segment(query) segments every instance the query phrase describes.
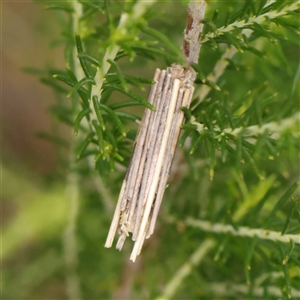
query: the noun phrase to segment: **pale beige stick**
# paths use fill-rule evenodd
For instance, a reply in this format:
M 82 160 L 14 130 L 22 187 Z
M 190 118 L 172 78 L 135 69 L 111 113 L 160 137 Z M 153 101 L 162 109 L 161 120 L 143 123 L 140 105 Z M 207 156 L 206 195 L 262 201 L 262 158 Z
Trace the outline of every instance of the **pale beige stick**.
M 156 118 L 151 127 L 149 134 L 148 141 L 149 151 L 147 154 L 147 159 L 145 167 L 143 174 L 143 178 L 140 190 L 139 200 L 133 234 L 133 240 L 135 240 L 137 236 L 140 225 L 140 221 L 142 217 L 143 210 L 147 198 L 146 197 L 152 184 L 154 173 L 154 171 L 160 150 L 161 145 L 166 121 L 168 112 L 169 104 L 169 96 L 172 82 L 171 81 L 171 77 L 168 73 L 163 87 L 162 96 L 160 102 L 158 106 L 158 110 Z
M 148 231 L 146 236 L 147 240 L 151 235 L 153 233 L 158 212 L 167 184 L 168 175 L 171 161 L 174 153 L 172 151 L 172 144 L 174 144 L 174 135 L 176 130 L 176 126 L 180 127 L 181 124 L 178 124 L 177 120 L 178 118 L 178 110 L 179 112 L 182 105 L 183 95 L 183 90 L 184 89 L 180 88 L 178 93 L 177 102 L 174 114 L 169 138 L 164 156 L 164 163 L 161 170 L 160 177 L 155 197 L 149 218 L 149 223 Z M 175 142 L 177 144 L 177 138 Z M 176 144 L 173 148 L 175 149 Z
M 132 230 L 133 226 L 132 218 L 130 218 L 130 214 L 133 210 L 133 216 L 137 215 L 136 214 L 136 203 L 138 200 L 137 196 L 140 189 L 141 181 L 145 173 L 144 167 L 146 158 L 149 151 L 149 146 L 148 145 L 151 140 L 151 129 L 153 126 L 154 121 L 160 113 L 160 107 L 158 106 L 161 95 L 160 96 L 161 87 L 163 87 L 166 73 L 165 71 L 162 71 L 155 91 L 151 96 L 151 100 L 152 104 L 156 106 L 157 111 L 149 113 L 146 120 L 142 120 L 141 129 L 142 134 L 138 136 L 135 147 L 135 151 L 131 160 L 130 171 L 130 175 L 132 179 L 129 187 L 129 182 L 127 185 L 128 189 L 125 190 L 125 195 L 126 205 L 121 212 L 120 221 L 120 228 L 119 226 L 120 236 L 116 246 L 119 250 L 122 248 L 126 238 Z M 137 169 L 141 176 L 136 176 Z
M 125 196 L 123 201 L 121 205 L 121 210 L 123 210 L 126 205 L 126 198 L 129 198 L 132 194 L 136 180 L 135 175 L 139 166 L 138 161 L 140 161 L 141 153 L 142 153 L 142 149 L 141 145 L 143 145 L 148 129 L 149 121 L 152 115 L 152 111 L 150 109 L 146 109 L 141 124 L 136 140 L 131 160 L 130 159 L 130 164 L 128 168 L 130 167 L 130 172 L 125 175 L 129 174 L 127 180 L 128 184 L 125 192 Z M 155 97 L 157 88 L 159 85 L 158 79 L 159 79 L 161 73 L 161 69 L 156 69 L 155 74 L 153 79 L 156 83 L 151 87 L 149 95 L 148 100 L 150 104 L 154 105 Z
M 156 94 L 158 89 L 159 91 L 163 83 L 163 80 L 165 76 L 165 71 L 160 71 L 158 68 L 159 72 L 157 79 L 158 81 L 155 87 L 155 89 L 151 95 L 152 99 L 152 104 L 156 107 L 156 111 L 155 112 L 149 111 L 151 110 L 146 110 L 146 114 L 148 112 L 147 124 L 141 123 L 141 126 L 144 128 L 142 136 L 137 138 L 136 140 L 136 144 L 138 148 L 137 151 L 138 154 L 134 160 L 134 167 L 130 175 L 131 175 L 133 182 L 133 183 L 128 190 L 125 196 L 132 197 L 133 193 L 136 189 L 136 187 L 139 183 L 139 181 L 136 181 L 136 175 L 138 171 L 138 169 L 141 169 L 140 161 L 143 153 L 144 153 L 144 144 L 147 140 L 147 136 L 149 131 L 149 126 L 151 126 L 152 121 L 157 111 L 157 98 Z
M 174 81 L 171 90 L 173 90 L 172 96 L 170 101 L 167 96 L 164 99 L 164 107 L 166 110 L 167 115 L 167 119 L 161 118 L 159 125 L 161 130 L 158 133 L 158 137 L 162 137 L 162 142 L 158 145 L 158 149 L 157 154 L 158 158 L 157 163 L 153 165 L 152 176 L 151 180 L 146 188 L 147 188 L 147 192 L 144 199 L 142 199 L 146 206 L 143 205 L 142 210 L 142 222 L 135 222 L 138 227 L 137 233 L 140 239 L 137 243 L 138 245 L 135 244 L 134 249 L 136 246 L 136 256 L 140 251 L 145 237 L 148 230 L 150 213 L 147 209 L 147 206 L 151 210 L 153 203 L 155 199 L 155 194 L 157 187 L 159 177 L 163 163 L 164 163 L 162 159 L 164 155 L 170 131 L 171 123 L 174 112 L 174 108 L 176 99 L 174 101 Z M 162 125 L 166 123 L 165 127 Z M 170 108 L 168 107 L 170 102 Z M 176 84 L 175 87 L 176 90 Z
M 147 194 L 147 187 L 149 190 L 149 185 L 148 183 L 152 181 L 153 172 L 152 171 L 155 167 L 158 156 L 159 153 L 166 121 L 167 119 L 169 105 L 171 96 L 172 78 L 170 74 L 167 75 L 164 87 L 163 94 L 159 108 L 161 112 L 157 117 L 156 121 L 152 129 L 152 133 L 150 137 L 149 136 L 150 145 L 149 145 L 151 153 L 149 158 L 147 168 L 145 173 L 150 172 L 150 178 L 142 183 L 145 185 L 140 188 L 144 192 L 140 194 L 142 199 L 143 199 L 142 204 L 143 206 L 145 203 L 145 194 Z
M 178 97 L 178 104 L 176 108 L 176 115 L 173 122 L 168 146 L 166 151 L 165 160 L 165 164 L 163 168 L 159 187 L 158 187 L 156 199 L 155 204 L 152 215 L 151 222 L 149 227 L 149 231 L 147 235 L 147 239 L 151 234 L 153 234 L 157 217 L 162 200 L 167 181 L 172 163 L 180 132 L 180 127 L 184 121 L 184 113 L 180 109 L 180 107 L 189 107 L 193 96 L 194 88 L 192 85 L 190 88 L 185 89 L 182 102 Z
M 150 131 L 158 111 L 158 103 L 160 99 L 157 95 L 161 89 L 163 85 L 166 73 L 164 69 L 160 74 L 159 80 L 157 86 L 153 95 L 153 104 L 156 108 L 156 112 L 150 112 L 147 124 L 147 128 L 145 125 L 145 131 L 141 139 L 137 138 L 136 144 L 139 149 L 139 156 L 135 160 L 135 167 L 131 175 L 134 180 L 134 185 L 132 185 L 130 190 L 128 190 L 128 196 L 133 197 L 137 191 L 141 181 L 145 163 L 146 159 L 145 153 L 148 151 L 147 146 L 149 133 Z M 142 123 L 141 126 L 144 126 Z
M 120 236 L 118 240 L 116 248 L 120 250 L 122 248 L 126 238 L 132 230 L 133 225 L 131 220 L 129 218 L 131 208 L 135 209 L 135 201 L 133 193 L 137 190 L 140 184 L 141 178 L 136 177 L 136 173 L 137 169 L 141 169 L 144 163 L 143 154 L 146 149 L 145 144 L 147 143 L 148 139 L 149 126 L 151 126 L 152 120 L 156 114 L 150 110 L 146 110 L 145 116 L 146 116 L 143 120 L 136 142 L 134 149 L 133 155 L 131 159 L 129 172 L 130 182 L 126 186 L 124 194 L 125 201 L 123 200 L 126 204 L 122 211 L 121 211 L 119 231 L 120 231 Z M 157 106 L 157 100 L 156 93 L 157 89 L 160 90 L 160 86 L 163 85 L 164 71 L 162 73 L 158 68 L 154 77 L 158 82 L 153 89 L 151 89 L 149 97 L 149 102 L 155 106 Z M 160 77 L 158 81 L 159 75 Z
M 189 107 L 194 89 L 192 85 L 195 77 L 195 74 L 193 70 L 187 70 L 182 67 L 178 65 L 173 65 L 168 70 L 173 77 L 180 77 L 181 83 L 184 87 L 180 88 L 176 102 L 176 106 L 173 118 L 167 145 L 164 156 L 164 162 L 161 169 L 159 181 L 156 193 L 153 202 L 149 217 L 149 221 L 147 224 L 147 233 L 146 238 L 149 238 L 152 233 L 153 233 L 157 216 L 164 192 L 166 185 L 169 173 L 178 139 L 180 131 L 180 127 L 182 124 L 184 119 L 184 115 L 180 108 L 182 106 Z M 140 246 L 141 249 L 142 242 Z
M 147 198 L 145 210 L 139 231 L 133 250 L 130 257 L 131 261 L 135 261 L 138 251 L 142 245 L 139 244 L 143 243 L 143 236 L 145 235 L 145 231 L 147 224 L 149 215 L 157 187 L 158 182 L 165 151 L 167 144 L 169 134 L 175 107 L 178 93 L 180 85 L 180 79 L 175 79 L 173 83 L 172 93 L 166 126 L 164 131 L 162 144 L 161 147 L 161 151 L 158 158 L 156 168 L 154 173 L 153 180 L 149 194 Z
M 169 171 L 175 150 L 178 139 L 180 128 L 182 124 L 179 119 L 180 113 L 184 113 L 179 110 L 183 103 L 182 102 L 184 94 L 183 95 L 183 90 L 181 87 L 177 100 L 177 104 L 173 121 L 171 128 L 171 132 L 165 154 L 165 159 L 164 157 L 165 163 L 161 171 L 159 186 L 158 185 L 157 193 L 153 210 L 149 229 L 149 233 L 147 234 L 147 238 L 153 233 L 158 213 L 166 185 L 169 173 Z
M 126 180 L 124 180 L 122 186 L 120 194 L 118 200 L 116 208 L 114 214 L 113 218 L 109 231 L 106 241 L 105 246 L 106 248 L 110 248 L 112 245 L 115 234 L 119 223 L 120 215 L 120 208 L 122 197 L 123 199 L 124 192 L 126 185 Z
M 120 251 L 121 251 L 125 242 L 127 235 L 125 232 L 122 232 L 119 236 L 116 246 L 116 249 Z
M 143 182 L 144 184 L 141 189 L 139 208 L 137 212 L 137 219 L 135 223 L 135 230 L 133 236 L 133 240 L 135 240 L 139 230 L 141 223 L 141 219 L 144 213 L 146 201 L 150 200 L 145 196 L 149 194 L 149 191 L 153 183 L 153 178 L 155 170 L 157 166 L 157 160 L 159 155 L 161 151 L 161 146 L 169 109 L 169 106 L 172 94 L 173 80 L 172 75 L 168 70 L 168 80 L 166 80 L 162 99 L 161 100 L 161 106 L 162 114 L 159 118 L 154 127 L 155 132 L 151 140 L 155 141 L 155 145 L 153 148 L 153 153 L 152 158 L 149 163 L 149 177 Z M 143 241 L 146 237 L 146 233 L 149 230 L 150 222 L 148 222 L 142 240 Z M 138 250 L 138 254 L 140 253 L 143 243 L 141 242 Z M 153 205 L 155 204 L 156 198 L 155 194 L 153 200 Z M 150 221 L 152 214 L 152 209 L 148 218 Z
M 151 145 L 149 146 L 152 136 L 153 127 L 157 119 L 160 114 L 160 107 L 159 105 L 161 101 L 162 94 L 161 92 L 164 85 L 164 82 L 166 78 L 166 72 L 165 70 L 161 72 L 161 76 L 159 80 L 159 84 L 156 90 L 156 94 L 154 96 L 156 107 L 157 108 L 156 112 L 152 112 L 150 122 L 149 122 L 147 134 L 144 141 L 139 141 L 137 142 L 143 150 L 141 154 L 141 159 L 135 163 L 139 164 L 138 165 L 138 169 L 137 174 L 132 174 L 137 178 L 136 183 L 134 188 L 132 197 L 133 197 L 130 209 L 129 220 L 130 223 L 134 224 L 136 217 L 136 213 L 139 203 L 141 186 L 145 176 L 145 170 L 148 160 L 149 165 L 150 156 L 149 152 L 151 149 Z
M 130 190 L 135 191 L 135 187 L 140 184 L 140 180 L 134 176 L 136 174 L 137 168 L 141 168 L 141 165 L 143 165 L 143 158 L 142 154 L 144 151 L 145 146 L 144 146 L 147 135 L 148 135 L 149 127 L 151 124 L 151 119 L 153 118 L 153 114 L 151 110 L 146 110 L 145 114 L 142 120 L 138 135 L 137 134 L 136 142 L 134 146 L 133 152 L 128 169 L 129 171 L 129 175 L 127 172 L 125 180 L 128 176 L 129 177 L 124 194 L 121 206 L 121 213 L 119 225 L 119 232 L 120 236 L 118 240 L 116 248 L 121 250 L 126 238 L 132 230 L 133 225 L 131 221 L 129 221 L 129 215 L 131 206 L 135 206 L 134 202 L 135 202 L 134 196 Z M 151 88 L 148 99 L 150 103 L 156 106 L 156 89 L 159 84 L 158 80 L 161 72 L 158 68 L 155 73 L 154 80 L 158 82 Z
M 142 199 L 145 199 L 145 195 L 153 176 L 153 169 L 156 163 L 159 150 L 162 138 L 162 134 L 164 129 L 169 103 L 170 95 L 170 89 L 171 77 L 168 75 L 165 82 L 161 99 L 158 107 L 159 111 L 156 116 L 150 131 L 149 130 L 149 135 L 147 140 L 149 141 L 148 145 L 149 151 L 147 152 L 146 163 L 145 168 L 143 174 L 143 178 L 140 190 L 140 195 L 138 196 Z M 144 200 L 140 203 L 140 207 L 145 204 Z
M 169 104 L 168 97 L 169 99 L 169 90 L 171 82 L 171 76 L 167 74 L 165 82 L 163 87 L 162 96 L 158 105 L 158 111 L 151 127 L 149 131 L 149 135 L 147 138 L 148 143 L 147 144 L 148 150 L 149 150 L 147 154 L 146 163 L 143 174 L 143 179 L 141 185 L 140 199 L 143 199 L 140 204 L 140 206 L 144 205 L 144 202 L 146 190 L 152 180 L 153 173 L 152 171 L 156 164 L 158 152 L 159 152 L 160 146 L 162 139 L 161 133 L 163 132 Z
M 171 126 L 171 130 L 165 155 L 163 167 L 161 171 L 159 185 L 157 191 L 153 209 L 151 211 L 151 217 L 150 215 L 151 222 L 149 227 L 149 231 L 147 234 L 147 239 L 153 233 L 157 216 L 161 203 L 164 192 L 167 182 L 174 155 L 180 132 L 180 127 L 184 120 L 184 113 L 180 109 L 182 106 L 189 107 L 192 97 L 194 89 L 193 84 L 196 73 L 190 68 L 186 69 L 179 65 L 172 65 L 172 67 L 168 69 L 173 77 L 178 77 L 181 81 L 181 87 L 179 91 L 175 112 Z
M 148 231 L 149 221 L 146 226 L 146 228 L 141 239 L 142 242 L 139 244 L 139 248 L 137 250 L 137 257 L 140 253 L 143 245 L 143 243 L 146 237 L 146 232 Z

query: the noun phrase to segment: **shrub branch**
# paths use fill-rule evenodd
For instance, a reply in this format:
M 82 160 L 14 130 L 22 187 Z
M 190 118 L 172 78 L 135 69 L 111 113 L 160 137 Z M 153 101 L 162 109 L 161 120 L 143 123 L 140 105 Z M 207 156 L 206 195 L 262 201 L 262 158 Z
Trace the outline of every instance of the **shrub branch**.
M 257 229 L 241 226 L 236 229 L 231 225 L 227 225 L 218 223 L 212 223 L 208 221 L 198 220 L 190 217 L 183 223 L 192 227 L 198 228 L 204 231 L 214 233 L 221 234 L 225 234 L 229 233 L 235 236 L 246 237 L 252 237 L 250 238 L 257 237 L 263 240 L 270 240 L 275 242 L 288 243 L 293 242 L 296 244 L 300 244 L 300 234 L 283 234 L 283 235 L 279 232 L 269 230 L 261 229 Z

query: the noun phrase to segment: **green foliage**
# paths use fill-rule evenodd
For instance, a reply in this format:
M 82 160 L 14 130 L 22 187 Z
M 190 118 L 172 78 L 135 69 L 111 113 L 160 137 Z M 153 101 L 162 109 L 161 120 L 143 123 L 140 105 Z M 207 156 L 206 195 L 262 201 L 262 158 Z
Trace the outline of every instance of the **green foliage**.
M 46 6 L 64 14 L 61 37 L 65 46 L 65 70 L 26 70 L 36 74 L 57 93 L 58 101 L 49 111 L 58 121 L 68 125 L 75 136 L 68 140 L 51 133 L 40 133 L 41 137 L 51 140 L 57 147 L 69 147 L 70 153 L 61 152 L 62 160 L 69 160 L 68 166 L 62 165 L 63 172 L 57 175 L 57 182 L 66 175 L 71 209 L 63 243 L 66 271 L 62 267 L 63 254 L 60 247 L 62 215 L 67 211 L 64 207 L 56 217 L 58 224 L 52 231 L 41 230 L 52 237 L 51 241 L 39 241 L 43 245 L 35 258 L 29 255 L 29 261 L 22 274 L 17 275 L 17 268 L 4 272 L 4 282 L 13 280 L 4 294 L 16 297 L 48 297 L 42 292 L 38 292 L 32 274 L 45 274 L 38 287 L 46 286 L 52 280 L 66 281 L 68 290 L 59 294 L 57 298 L 107 299 L 116 297 L 129 289 L 131 299 L 153 299 L 160 295 L 164 299 L 238 299 L 296 299 L 299 294 L 300 267 L 299 256 L 300 239 L 299 164 L 299 69 L 299 3 L 288 1 L 261 1 L 235 2 L 209 1 L 207 9 L 199 63 L 193 66 L 197 72 L 196 89 L 190 109 L 183 109 L 186 117 L 179 143 L 180 149 L 177 154 L 162 206 L 155 234 L 148 242 L 134 267 L 128 263 L 129 247 L 120 253 L 103 247 L 120 187 L 128 164 L 137 130 L 136 124 L 145 109 L 156 110 L 146 99 L 145 85 L 151 85 L 155 68 L 165 68 L 174 62 L 184 63 L 179 44 L 186 20 L 185 1 L 174 6 L 171 2 L 125 1 L 73 1 Z M 36 197 L 30 206 L 4 230 L 4 245 L 10 234 L 14 236 L 5 255 L 16 250 L 15 227 L 24 224 L 24 218 L 34 212 Z M 24 286 L 24 295 L 14 291 L 16 284 Z M 36 265 L 47 265 L 45 273 L 36 271 Z M 47 208 L 38 206 L 36 213 L 44 216 Z M 59 211 L 62 199 L 57 197 L 53 204 Z M 45 250 L 50 244 L 60 258 Z M 38 230 L 33 229 L 31 235 L 38 234 Z M 55 187 L 51 193 L 58 193 Z

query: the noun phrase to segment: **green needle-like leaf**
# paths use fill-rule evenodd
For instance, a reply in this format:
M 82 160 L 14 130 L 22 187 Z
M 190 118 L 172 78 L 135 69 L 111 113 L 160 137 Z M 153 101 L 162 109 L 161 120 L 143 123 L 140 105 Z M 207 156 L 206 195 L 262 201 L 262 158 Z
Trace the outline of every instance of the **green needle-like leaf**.
M 152 110 L 155 111 L 155 107 L 152 105 L 147 101 L 143 98 L 129 91 L 128 92 L 121 87 L 116 85 L 105 84 L 105 88 L 109 88 L 120 92 L 139 102 L 143 105 Z
M 74 135 L 77 136 L 79 128 L 81 121 L 85 116 L 90 115 L 88 114 L 92 111 L 88 108 L 84 108 L 86 109 L 81 110 L 77 116 L 74 122 Z
M 78 58 L 89 61 L 89 62 L 98 67 L 100 67 L 100 62 L 98 60 L 91 56 L 86 53 L 80 52 L 82 53 L 78 53 Z
M 104 147 L 103 134 L 102 130 L 95 119 L 94 121 L 93 119 L 92 124 L 94 126 L 98 140 L 98 144 L 100 153 L 103 154 L 104 150 Z
M 182 54 L 178 46 L 173 43 L 172 41 L 167 38 L 167 36 L 156 30 L 148 27 L 149 26 L 144 26 L 142 27 L 141 28 L 142 32 L 143 32 L 153 37 L 157 40 L 162 41 L 173 53 L 179 57 L 182 55 Z
M 100 109 L 103 109 L 111 118 L 114 123 L 120 131 L 121 133 L 124 137 L 126 136 L 126 132 L 122 123 L 116 113 L 112 110 L 106 106 L 100 103 Z
M 84 153 L 86 149 L 92 140 L 93 136 L 94 136 L 94 132 L 90 132 L 82 142 L 79 146 L 76 151 L 76 155 L 77 159 L 80 159 Z
M 91 78 L 92 77 L 89 71 L 86 63 L 84 58 L 83 58 L 79 56 L 78 58 L 83 71 L 84 71 L 85 75 L 87 78 Z M 81 39 L 79 35 L 77 34 L 75 34 L 75 41 L 77 49 L 78 54 L 84 53 L 83 52 L 83 47 Z
M 128 91 L 128 87 L 127 87 L 125 79 L 117 63 L 114 61 L 110 59 L 108 59 L 108 62 L 112 67 L 113 65 L 117 73 L 117 75 L 120 81 L 122 87 L 127 93 Z
M 71 96 L 85 85 L 89 83 L 94 84 L 95 84 L 94 80 L 90 78 L 84 78 L 79 81 L 79 82 L 75 84 L 71 91 L 69 92 L 68 97 L 72 97 Z
M 109 108 L 113 110 L 116 110 L 121 108 L 133 106 L 137 106 L 141 105 L 141 102 L 133 100 L 131 101 L 126 101 L 115 103 L 108 105 Z
M 270 214 L 266 219 L 264 223 L 264 227 L 267 227 L 276 213 L 293 194 L 299 185 L 298 181 L 297 183 L 296 181 L 286 192 L 279 200 L 274 207 Z
M 103 131 L 107 128 L 106 127 L 103 119 L 101 110 L 100 105 L 98 101 L 98 100 L 97 96 L 93 96 L 92 100 L 95 112 L 100 125 Z

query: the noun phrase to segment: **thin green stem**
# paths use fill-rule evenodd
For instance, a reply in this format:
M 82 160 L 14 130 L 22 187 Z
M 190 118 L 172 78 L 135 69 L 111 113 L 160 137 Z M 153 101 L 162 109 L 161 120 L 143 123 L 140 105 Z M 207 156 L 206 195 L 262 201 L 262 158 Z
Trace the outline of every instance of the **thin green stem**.
M 97 68 L 97 71 L 94 78 L 95 83 L 92 87 L 91 96 L 91 100 L 95 95 L 99 99 L 101 99 L 101 92 L 105 77 L 110 67 L 109 60 L 113 61 L 120 49 L 120 45 L 116 44 L 108 48 L 105 53 L 102 62 L 102 66 Z M 118 27 L 116 29 L 121 35 L 126 36 L 127 32 L 127 25 L 133 21 L 137 21 L 147 10 L 151 6 L 156 2 L 156 0 L 150 1 L 145 1 L 139 0 L 134 6 L 131 14 L 125 13 L 121 15 Z M 92 116 L 91 120 L 97 120 L 95 110 L 92 106 Z
M 289 118 L 283 119 L 278 122 L 272 122 L 266 123 L 260 126 L 258 125 L 254 125 L 246 127 L 239 127 L 234 129 L 230 128 L 226 128 L 219 134 L 214 137 L 217 139 L 219 139 L 226 134 L 229 134 L 238 137 L 253 137 L 257 136 L 262 135 L 267 132 L 272 139 L 278 140 L 283 132 L 290 130 L 294 136 L 299 137 L 298 127 L 299 129 L 299 111 Z M 195 117 L 192 116 L 190 123 L 195 125 L 195 130 L 200 133 L 204 130 L 209 128 L 202 126 L 204 125 L 196 121 Z M 221 130 L 218 126 L 215 126 L 214 129 L 217 132 Z
M 242 29 L 246 27 L 247 26 L 255 24 L 262 24 L 267 21 L 283 16 L 284 16 L 289 13 L 298 10 L 300 7 L 299 1 L 286 6 L 279 11 L 277 11 L 273 10 L 266 13 L 258 16 L 250 17 L 247 21 L 243 20 L 241 21 L 237 21 L 226 26 L 224 26 L 216 30 L 216 32 L 211 32 L 207 34 L 206 35 L 202 40 L 201 42 L 202 44 L 206 42 L 210 39 L 214 38 L 223 34 L 234 30 L 237 28 Z
M 240 136 L 241 133 L 244 137 L 256 136 L 261 135 L 267 132 L 269 133 L 271 138 L 274 139 L 279 139 L 279 138 L 284 131 L 289 130 L 293 130 L 294 128 L 294 133 L 299 136 L 298 127 L 299 129 L 299 111 L 292 116 L 288 118 L 280 120 L 280 122 L 271 122 L 261 125 L 263 126 L 255 125 L 247 127 L 242 127 L 236 128 L 233 130 L 230 128 L 224 129 L 223 133 L 221 135 L 228 133 L 235 136 Z
M 219 297 L 223 299 L 228 299 L 232 297 L 236 297 L 237 294 L 241 295 L 245 295 L 245 299 L 250 299 L 246 297 L 249 293 L 250 288 L 249 285 L 243 284 L 235 284 L 220 282 L 214 282 L 207 285 L 207 290 L 209 290 L 214 297 Z M 267 284 L 269 285 L 260 287 L 256 286 L 251 289 L 251 296 L 257 299 L 265 299 L 266 295 L 273 298 L 274 297 L 282 299 L 282 291 L 279 287 L 272 285 Z M 299 291 L 294 288 L 291 291 L 291 296 L 296 299 L 299 295 Z
M 225 71 L 229 63 L 229 60 L 239 51 L 232 45 L 231 45 L 218 61 L 217 61 L 213 70 L 207 77 L 206 79 L 216 84 L 218 80 L 223 74 Z M 198 89 L 194 95 L 194 97 L 198 99 L 194 104 L 193 107 L 194 108 L 202 101 L 203 101 L 210 91 L 211 91 L 212 87 L 208 85 L 203 85 Z M 248 29 L 244 29 L 243 28 L 242 33 L 249 38 L 251 36 L 252 32 L 252 31 Z
M 63 239 L 65 260 L 67 272 L 66 278 L 67 288 L 67 294 L 69 299 L 81 299 L 80 292 L 80 288 L 79 279 L 77 273 L 78 258 L 77 255 L 76 228 L 77 219 L 79 208 L 79 181 L 80 177 L 75 171 L 69 173 L 67 179 L 66 194 L 69 201 L 70 208 L 69 209 L 69 216 Z M 70 163 L 70 168 L 73 168 L 75 164 L 75 159 L 73 159 L 74 155 L 72 154 L 73 163 Z M 74 149 L 70 150 L 74 153 Z
M 186 225 L 200 229 L 207 232 L 221 234 L 225 234 L 229 233 L 234 236 L 247 237 L 252 237 L 250 238 L 257 237 L 263 240 L 270 240 L 275 242 L 288 243 L 292 241 L 296 244 L 300 244 L 300 234 L 286 234 L 282 235 L 281 232 L 272 231 L 270 230 L 258 229 L 246 227 L 241 226 L 236 229 L 231 225 L 222 224 L 216 223 L 212 223 L 208 221 L 193 219 L 195 218 L 187 218 L 185 222 Z
M 70 161 L 69 166 L 70 170 L 67 177 L 66 193 L 67 199 L 68 197 L 70 207 L 69 216 L 63 239 L 64 252 L 67 274 L 66 273 L 67 294 L 68 298 L 80 300 L 81 298 L 80 283 L 77 272 L 78 264 L 78 254 L 76 236 L 76 224 L 79 211 L 80 195 L 79 187 L 80 185 L 80 176 L 76 171 L 76 150 L 79 140 L 77 139 L 71 139 L 72 143 L 70 149 Z M 72 3 L 74 8 L 72 29 L 74 34 L 78 32 L 79 20 L 82 13 L 82 5 L 75 0 Z M 77 58 L 77 53 L 74 47 L 73 60 L 75 76 L 79 79 L 84 78 L 84 74 L 80 66 L 79 60 Z M 79 103 L 77 96 L 73 101 L 73 108 L 75 114 L 78 111 Z M 73 136 L 73 129 L 71 133 Z
M 214 83 L 216 83 L 220 77 L 221 77 L 229 63 L 228 59 L 230 59 L 237 53 L 237 49 L 233 46 L 230 46 L 227 50 L 217 62 L 213 70 L 206 78 L 208 80 Z M 211 90 L 211 86 L 207 85 L 203 85 L 195 92 L 194 97 L 198 99 L 195 103 L 194 103 L 192 108 L 195 108 L 199 103 L 205 99 L 205 98 Z
M 73 37 L 79 30 L 79 20 L 83 13 L 82 8 L 82 4 L 77 1 L 78 0 L 72 0 L 74 12 L 72 16 L 73 16 L 73 22 L 72 24 L 73 34 L 74 32 Z M 85 75 L 82 69 L 79 61 L 77 58 L 77 51 L 76 47 L 74 47 L 73 60 L 75 72 L 75 74 L 77 77 L 78 81 L 85 77 Z
M 181 285 L 184 279 L 192 272 L 193 268 L 194 267 L 198 266 L 206 255 L 215 245 L 215 241 L 211 240 L 212 239 L 208 239 L 204 241 L 203 241 L 196 250 L 191 256 L 188 261 L 181 266 L 177 271 L 173 277 L 165 287 L 162 293 L 159 297 L 155 298 L 158 300 L 164 300 L 171 299 Z
M 261 24 L 268 20 L 283 16 L 290 12 L 296 11 L 300 7 L 299 3 L 294 3 L 285 7 L 281 10 L 279 12 L 273 11 L 268 12 L 259 16 L 249 18 L 247 22 L 244 20 L 236 22 L 220 28 L 215 32 L 211 32 L 206 35 L 201 41 L 202 44 L 206 42 L 210 39 L 231 31 L 237 28 L 242 29 L 242 34 L 246 35 L 249 39 L 253 31 L 244 27 L 251 25 L 255 23 Z M 221 77 L 229 63 L 228 60 L 232 58 L 238 51 L 232 44 L 228 49 L 217 62 L 212 72 L 208 75 L 206 79 L 214 83 L 216 83 L 220 77 Z M 195 92 L 194 97 L 199 100 L 194 103 L 192 108 L 195 108 L 200 102 L 204 100 L 212 88 L 208 85 L 203 85 Z

